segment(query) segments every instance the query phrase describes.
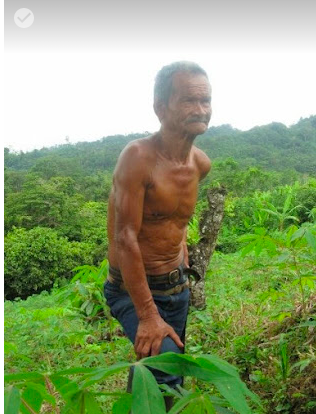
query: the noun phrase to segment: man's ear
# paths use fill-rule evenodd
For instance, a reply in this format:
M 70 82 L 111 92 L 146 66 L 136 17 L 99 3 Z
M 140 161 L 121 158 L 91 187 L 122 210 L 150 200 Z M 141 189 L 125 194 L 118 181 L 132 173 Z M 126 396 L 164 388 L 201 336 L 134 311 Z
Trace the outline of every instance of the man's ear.
M 164 103 L 160 101 L 155 101 L 153 106 L 155 113 L 157 116 L 160 122 L 164 119 L 165 113 L 165 108 L 166 108 Z

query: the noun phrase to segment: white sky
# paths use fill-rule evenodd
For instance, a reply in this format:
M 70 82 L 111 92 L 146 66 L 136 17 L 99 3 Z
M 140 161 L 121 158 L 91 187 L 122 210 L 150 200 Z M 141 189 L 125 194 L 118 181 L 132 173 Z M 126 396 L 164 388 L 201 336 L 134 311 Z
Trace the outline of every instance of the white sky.
M 127 134 L 133 132 L 156 131 L 160 126 L 152 109 L 153 87 L 155 74 L 164 65 L 177 60 L 194 60 L 207 70 L 213 89 L 213 115 L 210 125 L 230 124 L 236 128 L 245 130 L 274 121 L 290 125 L 297 122 L 300 117 L 307 117 L 316 113 L 316 53 L 264 52 L 260 53 L 248 52 L 234 52 L 212 53 L 206 50 L 198 53 L 191 52 L 121 53 L 70 53 L 10 52 L 5 55 L 5 134 L 4 145 L 12 149 L 25 151 L 64 143 L 67 136 L 72 144 L 79 141 L 94 141 L 111 134 Z

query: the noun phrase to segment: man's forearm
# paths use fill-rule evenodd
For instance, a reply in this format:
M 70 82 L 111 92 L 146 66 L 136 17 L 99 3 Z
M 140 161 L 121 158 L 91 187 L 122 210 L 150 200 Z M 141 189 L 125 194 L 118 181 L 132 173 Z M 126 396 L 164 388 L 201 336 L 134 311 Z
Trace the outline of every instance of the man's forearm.
M 126 287 L 134 304 L 137 315 L 140 320 L 146 319 L 154 315 L 159 315 L 159 313 L 153 299 L 147 280 L 144 266 L 141 253 L 137 242 L 125 240 L 118 248 L 119 254 L 119 260 L 120 270 Z
M 132 232 L 131 237 L 125 237 L 124 241 L 120 238 L 117 247 L 120 270 L 122 274 L 124 282 L 135 308 L 139 321 L 134 344 L 134 348 L 138 359 L 151 355 L 156 355 L 159 353 L 163 339 L 168 336 L 175 342 L 178 347 L 182 348 L 184 345 L 177 334 L 172 327 L 165 322 L 161 317 L 155 304 L 150 290 L 148 284 L 141 253 L 137 239 Z

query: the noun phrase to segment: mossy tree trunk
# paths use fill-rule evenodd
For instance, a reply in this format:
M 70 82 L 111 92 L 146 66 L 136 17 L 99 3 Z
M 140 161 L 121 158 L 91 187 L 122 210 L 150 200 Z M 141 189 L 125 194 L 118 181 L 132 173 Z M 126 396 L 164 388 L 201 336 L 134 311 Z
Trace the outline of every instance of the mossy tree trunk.
M 199 281 L 191 286 L 191 304 L 198 309 L 203 309 L 205 306 L 205 275 L 212 255 L 215 249 L 217 239 L 224 214 L 224 204 L 226 192 L 226 191 L 223 187 L 208 189 L 207 196 L 209 206 L 208 209 L 203 211 L 199 224 L 200 240 L 198 244 L 193 246 L 189 246 L 189 258 L 191 268 L 197 271 L 201 277 Z

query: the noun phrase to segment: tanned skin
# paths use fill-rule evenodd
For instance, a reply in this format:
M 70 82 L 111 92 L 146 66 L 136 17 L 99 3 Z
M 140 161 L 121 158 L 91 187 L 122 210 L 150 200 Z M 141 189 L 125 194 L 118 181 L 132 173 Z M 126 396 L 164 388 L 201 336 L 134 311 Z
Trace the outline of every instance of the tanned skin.
M 154 108 L 161 124 L 161 130 L 149 137 L 132 141 L 121 153 L 114 173 L 113 186 L 110 196 L 108 214 L 109 260 L 112 267 L 120 269 L 125 285 L 134 304 L 139 322 L 134 348 L 138 359 L 159 353 L 162 341 L 166 336 L 170 336 L 180 348 L 184 346 L 174 329 L 160 317 L 146 279 L 146 275 L 160 275 L 173 270 L 184 261 L 188 267 L 188 255 L 186 243 L 186 235 L 187 225 L 193 213 L 197 199 L 199 181 L 207 175 L 211 166 L 210 161 L 206 154 L 192 144 L 196 136 L 205 132 L 211 117 L 211 89 L 208 79 L 203 75 L 178 72 L 172 78 L 172 90 L 168 104 L 155 101 Z

